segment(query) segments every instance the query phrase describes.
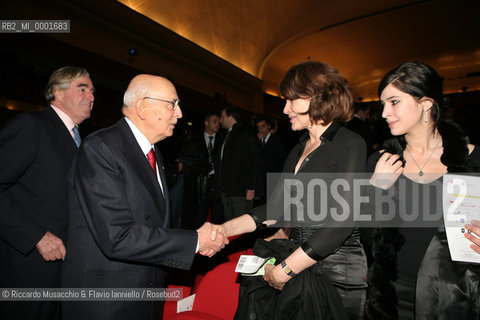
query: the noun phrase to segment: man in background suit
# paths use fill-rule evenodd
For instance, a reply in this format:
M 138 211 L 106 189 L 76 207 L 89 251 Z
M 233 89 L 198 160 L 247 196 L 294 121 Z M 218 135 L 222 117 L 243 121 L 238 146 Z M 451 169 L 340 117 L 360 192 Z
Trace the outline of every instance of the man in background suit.
M 262 189 L 258 195 L 262 198 L 258 204 L 261 204 L 265 202 L 267 175 L 269 173 L 277 173 L 282 172 L 283 166 L 287 155 L 285 147 L 280 137 L 272 133 L 273 123 L 267 116 L 258 116 L 255 120 L 255 124 L 258 132 L 257 135 L 261 143 L 262 147 L 264 174 L 262 179 L 264 183 Z M 275 186 L 276 179 L 271 179 L 270 183 Z M 276 176 L 272 177 L 276 178 Z
M 255 195 L 262 183 L 263 175 L 263 165 L 261 145 L 258 139 L 251 131 L 240 124 L 240 113 L 238 109 L 234 107 L 229 107 L 222 110 L 220 120 L 221 126 L 227 130 L 225 138 L 220 151 L 220 156 L 218 162 L 219 177 L 218 178 L 225 219 L 227 221 L 239 216 L 252 209 Z
M 91 134 L 82 144 L 68 177 L 69 185 L 70 215 L 67 253 L 62 274 L 62 283 L 65 287 L 122 288 L 165 288 L 164 267 L 190 269 L 196 251 L 210 256 L 222 248 L 227 240 L 218 234 L 215 241 L 210 238 L 211 225 L 206 223 L 196 231 L 170 228 L 169 195 L 165 177 L 162 157 L 155 143 L 172 135 L 176 123 L 182 115 L 176 90 L 172 83 L 164 78 L 146 74 L 133 77 L 124 95 L 123 117 L 117 124 Z M 163 303 L 148 301 L 102 301 L 98 302 L 65 302 L 62 307 L 63 319 L 161 319 Z
M 218 133 L 220 128 L 219 117 L 217 113 L 209 113 L 204 118 L 204 129 L 201 135 L 195 136 L 186 144 L 181 153 L 181 160 L 183 164 L 183 169 L 186 179 L 186 192 L 191 200 L 192 210 L 185 212 L 184 221 L 186 227 L 199 228 L 207 219 L 209 208 L 211 213 L 210 220 L 212 223 L 219 224 L 224 222 L 223 215 L 223 208 L 220 200 L 220 196 L 216 179 L 216 173 L 215 162 L 219 154 L 223 141 L 223 136 Z
M 266 173 L 271 172 L 282 172 L 283 166 L 286 156 L 286 149 L 281 139 L 276 135 L 272 133 L 273 122 L 268 118 L 264 116 L 258 116 L 255 121 L 256 126 L 258 131 L 257 135 L 261 143 L 264 160 L 264 170 Z
M 67 184 L 66 175 L 78 148 L 76 144 L 81 142 L 77 126 L 90 116 L 94 100 L 94 89 L 87 70 L 82 68 L 66 66 L 57 70 L 50 76 L 45 95 L 50 106 L 40 112 L 20 114 L 7 123 L 0 133 L 0 287 L 5 288 L 25 287 L 30 288 L 50 288 L 59 286 L 61 264 L 66 252 L 64 243 L 67 230 L 68 217 Z M 55 319 L 58 314 L 58 303 L 45 302 L 0 302 L 0 319 Z

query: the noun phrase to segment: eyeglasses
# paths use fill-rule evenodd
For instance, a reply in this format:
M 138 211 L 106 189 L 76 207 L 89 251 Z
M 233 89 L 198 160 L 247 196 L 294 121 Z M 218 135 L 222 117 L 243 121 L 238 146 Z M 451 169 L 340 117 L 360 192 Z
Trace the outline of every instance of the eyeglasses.
M 143 97 L 143 99 L 150 99 L 159 101 L 168 102 L 172 105 L 172 111 L 174 111 L 179 107 L 180 101 L 179 99 L 168 100 L 156 98 L 150 97 Z

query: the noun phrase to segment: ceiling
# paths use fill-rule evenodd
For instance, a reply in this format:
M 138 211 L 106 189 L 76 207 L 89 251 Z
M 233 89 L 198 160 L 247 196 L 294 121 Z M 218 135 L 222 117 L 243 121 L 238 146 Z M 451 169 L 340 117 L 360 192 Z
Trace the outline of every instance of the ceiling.
M 398 64 L 411 60 L 429 63 L 445 78 L 445 92 L 459 92 L 463 90 L 480 90 L 480 0 L 433 0 L 429 1 L 407 0 L 296 0 L 117 0 L 125 5 L 166 27 L 263 81 L 264 91 L 277 95 L 280 81 L 290 66 L 306 60 L 322 61 L 335 66 L 350 83 L 356 100 L 368 101 L 376 98 L 376 88 L 383 75 Z

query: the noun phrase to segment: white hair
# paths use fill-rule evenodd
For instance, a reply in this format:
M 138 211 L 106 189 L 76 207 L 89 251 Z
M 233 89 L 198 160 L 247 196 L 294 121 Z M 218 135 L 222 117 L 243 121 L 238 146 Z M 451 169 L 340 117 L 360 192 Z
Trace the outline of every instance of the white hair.
M 136 100 L 141 99 L 147 96 L 149 89 L 149 87 L 142 81 L 135 81 L 137 82 L 132 82 L 127 89 L 124 95 L 123 102 L 123 108 L 129 107 L 133 105 L 134 104 Z

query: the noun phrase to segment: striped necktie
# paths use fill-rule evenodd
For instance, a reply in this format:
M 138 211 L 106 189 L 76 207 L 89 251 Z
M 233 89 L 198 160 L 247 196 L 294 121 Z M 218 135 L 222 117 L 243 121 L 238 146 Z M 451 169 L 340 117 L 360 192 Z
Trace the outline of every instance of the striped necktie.
M 208 156 L 208 161 L 210 165 L 210 171 L 214 170 L 213 152 L 213 140 L 214 136 L 208 136 L 209 140 L 207 148 Z

